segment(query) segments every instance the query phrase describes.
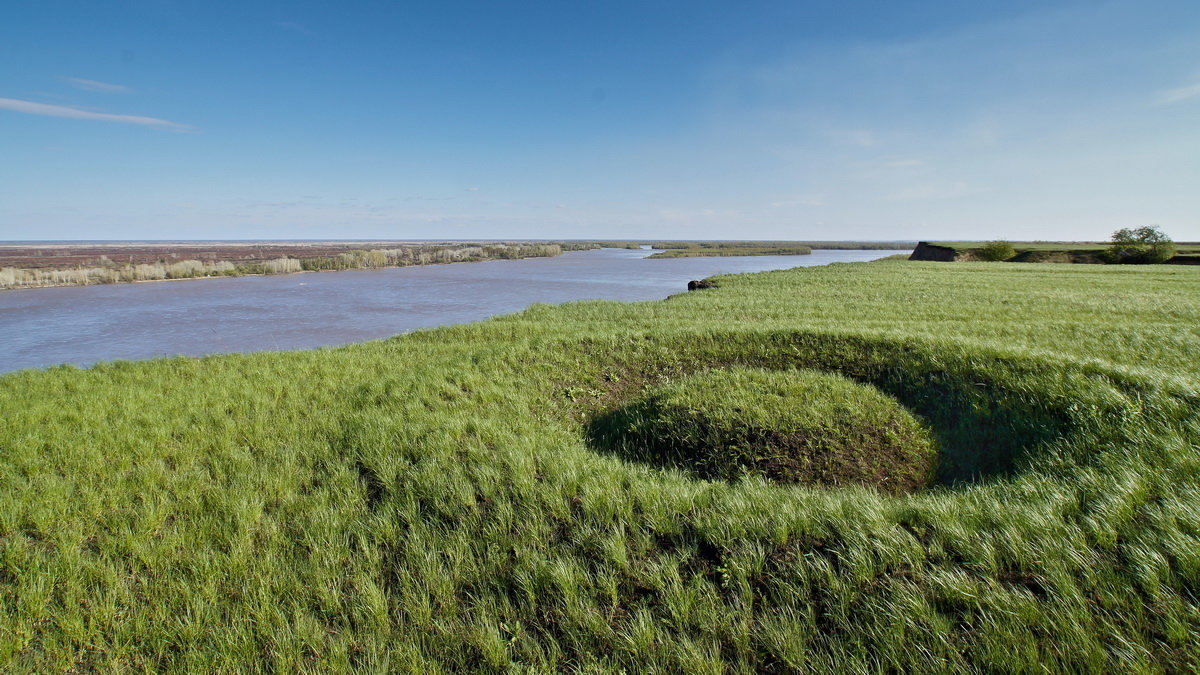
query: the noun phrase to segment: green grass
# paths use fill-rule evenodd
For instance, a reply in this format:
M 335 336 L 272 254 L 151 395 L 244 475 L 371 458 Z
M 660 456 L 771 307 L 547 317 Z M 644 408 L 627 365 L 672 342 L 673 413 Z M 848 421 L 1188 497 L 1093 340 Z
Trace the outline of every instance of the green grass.
M 540 305 L 507 317 L 336 349 L 175 359 L 14 373 L 0 378 L 0 661 L 11 670 L 480 670 L 697 672 L 817 670 L 1194 671 L 1200 662 L 1200 270 L 1178 266 L 1122 267 L 907 262 L 839 265 L 721 278 L 719 287 L 655 302 Z M 940 448 L 941 487 L 898 497 L 863 488 L 784 487 L 753 478 L 729 484 L 622 458 L 589 445 L 588 428 L 596 419 L 695 374 L 733 366 L 787 373 L 804 368 L 837 374 L 887 394 L 933 430 Z
M 1009 242 L 1016 248 L 1020 250 L 1030 250 L 1051 251 L 1074 250 L 1104 251 L 1112 245 L 1108 242 L 1058 242 L 1036 241 L 1034 242 Z M 981 247 L 988 242 L 970 242 L 966 241 L 956 242 L 945 242 L 938 241 L 929 243 L 959 249 L 969 249 Z M 1200 243 L 1190 242 L 1178 242 L 1177 247 L 1179 253 L 1200 253 Z
M 870 386 L 839 375 L 811 370 L 774 371 L 742 368 L 725 368 L 706 371 L 649 391 L 647 395 L 611 413 L 599 417 L 590 425 L 589 435 L 599 449 L 607 449 L 623 457 L 691 472 L 699 477 L 737 481 L 754 475 L 779 483 L 799 483 L 825 486 L 868 485 L 893 494 L 927 488 L 933 480 L 938 452 L 931 432 L 897 401 Z

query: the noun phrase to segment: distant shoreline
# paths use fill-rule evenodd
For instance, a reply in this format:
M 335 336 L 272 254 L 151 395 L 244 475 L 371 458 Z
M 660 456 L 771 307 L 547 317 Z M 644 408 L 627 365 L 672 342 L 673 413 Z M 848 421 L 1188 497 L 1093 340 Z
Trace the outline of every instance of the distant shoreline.
M 783 255 L 809 255 L 813 252 L 813 248 L 803 245 L 766 247 L 751 246 L 721 246 L 677 248 L 661 250 L 647 257 L 650 259 L 664 259 L 694 257 L 754 256 Z
M 311 270 L 302 269 L 297 271 L 273 273 L 251 273 L 155 279 L 139 279 L 106 283 L 91 283 L 87 284 L 67 283 L 52 285 L 30 286 L 0 287 L 0 292 L 11 291 L 37 290 L 52 288 L 63 288 L 87 286 L 120 285 L 150 283 L 199 281 L 228 278 L 283 276 L 300 275 L 310 273 L 331 273 L 355 271 L 379 271 L 404 267 L 424 267 L 431 266 L 465 264 L 481 262 L 492 262 L 502 260 L 522 260 L 517 259 L 491 258 L 490 259 L 467 260 L 444 262 L 433 262 L 415 265 L 337 269 Z
M 648 259 L 734 256 L 807 255 L 814 249 L 843 250 L 892 250 L 905 245 L 892 242 L 855 242 L 657 241 L 572 240 L 531 242 L 517 239 L 494 242 L 343 241 L 258 240 L 237 242 L 221 241 L 152 242 L 142 241 L 72 242 L 0 242 L 0 291 L 145 282 L 274 275 L 316 271 L 340 271 L 558 256 L 563 252 L 607 248 L 656 250 Z
M 134 243 L 125 245 L 53 246 L 10 246 L 0 250 L 0 290 L 6 290 L 230 277 L 272 275 L 316 271 L 337 271 L 542 257 L 554 257 L 567 250 L 597 248 L 592 245 L 565 245 L 556 243 L 464 245 L 406 245 L 386 249 L 351 247 L 335 244 L 314 245 L 253 243 L 238 247 L 212 242 L 188 248 Z

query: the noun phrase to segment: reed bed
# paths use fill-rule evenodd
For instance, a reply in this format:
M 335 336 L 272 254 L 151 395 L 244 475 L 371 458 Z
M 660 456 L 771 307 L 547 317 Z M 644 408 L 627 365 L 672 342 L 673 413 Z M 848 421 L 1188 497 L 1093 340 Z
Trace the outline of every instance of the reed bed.
M 460 262 L 558 256 L 565 250 L 561 244 L 494 244 L 473 246 L 417 245 L 389 249 L 353 250 L 333 256 L 306 258 L 281 257 L 276 259 L 249 261 L 211 261 L 189 260 L 143 264 L 116 264 L 106 260 L 104 265 L 63 269 L 45 269 L 0 268 L 0 289 L 99 284 L 260 274 L 283 274 L 307 271 L 365 269 Z

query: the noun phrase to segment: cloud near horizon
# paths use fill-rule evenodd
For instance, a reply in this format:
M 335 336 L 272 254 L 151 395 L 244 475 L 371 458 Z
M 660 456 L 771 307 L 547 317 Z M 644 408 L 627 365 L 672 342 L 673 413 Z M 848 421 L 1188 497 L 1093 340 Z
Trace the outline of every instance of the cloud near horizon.
M 127 93 L 132 92 L 132 88 L 122 85 L 103 82 L 88 79 L 72 77 L 64 77 L 63 80 L 73 86 L 84 91 L 108 93 Z
M 143 116 L 103 113 L 79 109 L 74 107 L 45 104 L 9 98 L 0 98 L 0 108 L 28 114 L 75 119 L 86 119 L 131 124 L 177 132 L 195 132 L 192 126 L 161 119 Z
M 1200 97 L 1200 81 L 1193 84 L 1167 90 L 1161 93 L 1158 100 L 1159 104 L 1168 104 L 1181 102 L 1193 98 Z

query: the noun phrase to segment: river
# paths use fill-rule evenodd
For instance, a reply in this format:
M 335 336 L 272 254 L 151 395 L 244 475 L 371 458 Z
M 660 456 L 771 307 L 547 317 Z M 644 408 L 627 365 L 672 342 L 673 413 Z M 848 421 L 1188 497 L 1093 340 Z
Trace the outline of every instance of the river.
M 904 251 L 817 250 L 806 256 L 703 257 L 647 260 L 648 250 L 605 249 L 567 253 L 557 257 L 384 269 L 0 291 L 0 372 L 65 363 L 84 365 L 115 359 L 144 359 L 160 356 L 309 348 L 382 338 L 426 327 L 473 321 L 522 309 L 534 303 L 557 303 L 588 299 L 633 301 L 657 299 L 686 290 L 687 281 L 707 276 L 869 260 Z

